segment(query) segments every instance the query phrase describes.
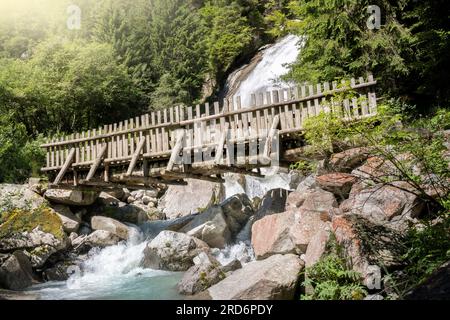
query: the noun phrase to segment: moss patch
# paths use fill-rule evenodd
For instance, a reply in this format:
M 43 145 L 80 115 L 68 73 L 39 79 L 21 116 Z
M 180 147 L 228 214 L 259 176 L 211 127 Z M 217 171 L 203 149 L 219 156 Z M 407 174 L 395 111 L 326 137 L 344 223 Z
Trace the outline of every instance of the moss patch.
M 0 238 L 7 237 L 17 233 L 30 232 L 39 227 L 44 232 L 52 234 L 59 239 L 63 239 L 65 235 L 62 226 L 62 221 L 54 211 L 46 206 L 43 206 L 33 210 L 14 209 L 6 214 L 3 218 L 3 222 L 0 226 Z

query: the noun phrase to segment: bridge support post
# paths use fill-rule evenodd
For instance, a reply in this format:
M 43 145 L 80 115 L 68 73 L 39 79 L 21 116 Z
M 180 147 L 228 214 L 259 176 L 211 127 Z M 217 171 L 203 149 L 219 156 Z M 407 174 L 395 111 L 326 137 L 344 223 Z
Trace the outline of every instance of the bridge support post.
M 56 185 L 60 184 L 64 176 L 67 172 L 69 168 L 72 164 L 75 158 L 75 148 L 72 148 L 70 151 L 68 156 L 63 166 L 55 180 L 54 183 Z

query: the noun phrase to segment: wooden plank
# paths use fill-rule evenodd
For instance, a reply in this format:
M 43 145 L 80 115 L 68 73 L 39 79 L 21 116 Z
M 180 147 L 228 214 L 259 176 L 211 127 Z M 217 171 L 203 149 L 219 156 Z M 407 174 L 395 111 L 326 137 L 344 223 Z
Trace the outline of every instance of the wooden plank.
M 229 123 L 226 123 L 224 129 L 221 134 L 221 135 L 216 151 L 215 163 L 216 165 L 220 165 L 222 161 L 223 157 L 223 152 L 227 136 L 228 136 Z
M 86 181 L 91 181 L 93 178 L 102 161 L 105 157 L 107 153 L 108 144 L 106 143 L 104 143 L 95 160 L 91 167 L 86 179 Z
M 82 142 L 81 145 L 81 162 L 86 162 L 85 144 L 85 142 Z M 85 134 L 84 130 L 81 134 L 82 138 L 84 138 L 86 134 Z
M 121 138 L 122 146 L 122 157 L 125 157 L 129 155 L 129 146 L 128 137 L 128 133 L 126 133 L 129 128 L 129 121 L 127 120 L 125 120 L 123 125 L 124 127 L 124 131 Z M 110 153 L 109 151 L 108 153 Z
M 135 148 L 135 142 L 134 133 L 130 133 L 129 136 L 128 142 L 130 150 L 130 154 L 134 154 Z M 134 129 L 136 124 L 134 119 L 130 119 L 129 122 L 130 129 Z
M 157 153 L 158 149 L 157 142 L 157 135 L 156 130 L 158 129 L 152 129 L 150 130 L 151 140 L 151 150 L 146 153 L 152 154 L 153 153 Z M 154 125 L 156 124 L 156 116 L 155 112 L 151 112 L 151 124 Z
M 138 160 L 141 155 L 143 149 L 145 145 L 145 138 L 142 138 L 137 145 L 133 155 L 127 171 L 126 176 L 131 176 L 136 166 Z
M 151 151 L 151 143 L 150 130 L 146 129 L 145 132 L 146 143 L 146 147 L 144 153 L 150 153 Z M 150 117 L 148 113 L 144 115 L 144 119 L 143 121 L 144 127 L 146 127 L 150 126 Z
M 275 137 L 278 127 L 280 123 L 280 117 L 278 114 L 274 119 L 271 127 L 265 142 L 263 156 L 261 160 L 262 164 L 267 164 L 271 162 L 270 155 L 271 155 L 272 147 L 272 142 Z
M 54 182 L 55 185 L 58 185 L 62 180 L 75 159 L 75 148 L 71 148 L 70 152 L 69 152 L 68 156 L 65 161 L 63 166 L 56 178 Z
M 281 127 L 282 130 L 286 130 L 287 128 L 286 113 L 284 109 L 284 106 L 280 105 L 279 108 L 279 119 Z M 279 103 L 284 102 L 284 94 L 283 90 L 279 90 L 279 94 L 278 99 L 279 97 Z
M 180 152 L 182 151 L 183 145 L 183 141 L 185 137 L 186 133 L 185 130 L 181 129 L 176 131 L 176 136 L 177 136 L 175 145 L 172 151 L 172 153 L 166 169 L 168 172 L 172 171 L 175 164 L 175 162 L 179 156 Z
M 156 152 L 162 152 L 164 148 L 163 148 L 162 129 L 156 129 L 156 134 L 157 148 Z M 162 122 L 162 115 L 161 110 L 158 110 L 157 113 L 157 124 L 161 124 Z

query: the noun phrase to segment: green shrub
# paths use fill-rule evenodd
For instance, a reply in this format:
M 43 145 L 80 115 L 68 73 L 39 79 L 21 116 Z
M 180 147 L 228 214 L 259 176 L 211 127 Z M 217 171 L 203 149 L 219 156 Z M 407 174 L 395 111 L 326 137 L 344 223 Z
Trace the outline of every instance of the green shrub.
M 367 295 L 367 291 L 361 283 L 361 275 L 350 268 L 344 257 L 342 248 L 333 236 L 327 244 L 327 250 L 328 254 L 323 257 L 312 267 L 306 268 L 305 275 L 305 280 L 303 284 L 305 288 L 312 288 L 312 293 L 301 296 L 301 300 L 361 300 Z
M 36 140 L 30 140 L 27 135 L 25 126 L 20 123 L 18 124 L 14 123 L 8 115 L 4 116 L 0 116 L 0 183 L 5 182 L 16 183 L 25 181 L 30 175 L 37 176 L 39 175 L 39 170 L 42 165 L 44 158 L 44 152 L 39 146 L 43 138 L 39 138 Z
M 414 228 L 410 229 L 404 240 L 404 247 L 406 251 L 402 257 L 403 262 L 406 267 L 402 273 L 387 275 L 392 287 L 400 298 L 406 293 L 424 281 L 438 268 L 450 259 L 450 211 L 441 214 L 439 223 L 425 222 L 425 226 L 419 230 Z

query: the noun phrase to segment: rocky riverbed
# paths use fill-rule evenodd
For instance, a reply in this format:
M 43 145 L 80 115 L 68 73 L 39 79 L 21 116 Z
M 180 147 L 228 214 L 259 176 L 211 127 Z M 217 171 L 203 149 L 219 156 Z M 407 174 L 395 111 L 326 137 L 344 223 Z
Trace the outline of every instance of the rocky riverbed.
M 5 299 L 185 299 L 297 299 L 301 290 L 302 271 L 318 262 L 327 253 L 327 244 L 332 237 L 341 245 L 354 270 L 360 274 L 362 283 L 370 287 L 374 274 L 384 275 L 386 271 L 401 268 L 400 248 L 397 242 L 409 228 L 420 227 L 424 204 L 403 185 L 380 185 L 370 180 L 375 175 L 389 175 L 393 169 L 362 147 L 335 154 L 313 174 L 304 176 L 296 172 L 278 173 L 264 180 L 229 174 L 224 185 L 189 179 L 187 186 L 173 186 L 132 191 L 124 189 L 104 192 L 47 189 L 44 183 L 31 179 L 29 185 L 0 185 L 0 298 Z M 370 289 L 371 295 L 386 292 L 383 282 L 380 288 Z

